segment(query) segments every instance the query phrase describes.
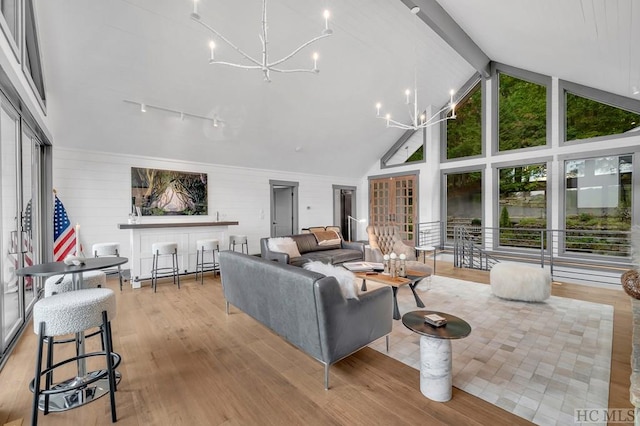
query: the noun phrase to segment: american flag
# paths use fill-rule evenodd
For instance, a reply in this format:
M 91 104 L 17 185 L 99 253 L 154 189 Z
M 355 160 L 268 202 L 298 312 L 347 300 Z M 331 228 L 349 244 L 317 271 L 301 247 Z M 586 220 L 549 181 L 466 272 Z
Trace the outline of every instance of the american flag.
M 55 198 L 54 221 L 54 261 L 62 261 L 68 255 L 74 253 L 76 246 L 76 240 L 75 229 L 71 224 L 64 206 L 56 195 Z

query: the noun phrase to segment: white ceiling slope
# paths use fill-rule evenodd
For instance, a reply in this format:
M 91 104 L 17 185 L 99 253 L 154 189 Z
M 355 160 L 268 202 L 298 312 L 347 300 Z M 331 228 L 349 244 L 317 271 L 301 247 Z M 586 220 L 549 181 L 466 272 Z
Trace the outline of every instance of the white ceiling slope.
M 272 83 L 263 82 L 262 73 L 207 64 L 209 34 L 189 18 L 193 0 L 114 0 L 106 1 L 64 0 L 37 0 L 36 5 L 51 127 L 55 146 L 161 157 L 181 160 L 360 178 L 402 134 L 401 130 L 385 128 L 383 120 L 375 119 L 375 103 L 380 100 L 396 118 L 406 117 L 403 90 L 413 86 L 414 67 L 418 69 L 418 87 L 422 107 L 445 104 L 450 89 L 460 87 L 475 71 L 399 0 L 272 0 L 267 3 L 271 57 L 282 56 L 323 30 L 322 9 L 330 8 L 333 36 L 298 54 L 290 65 L 307 68 L 313 51 L 318 50 L 320 74 L 272 74 Z M 631 10 L 631 0 L 608 1 L 506 0 L 438 0 L 490 59 L 629 96 L 630 76 L 640 77 L 638 56 L 630 59 L 631 31 L 639 41 L 637 3 Z M 199 12 L 207 22 L 250 54 L 259 55 L 261 0 L 200 0 Z M 214 129 L 211 122 L 151 109 L 145 113 L 125 99 L 202 116 L 218 116 L 225 124 Z M 241 58 L 219 41 L 216 59 L 237 62 Z

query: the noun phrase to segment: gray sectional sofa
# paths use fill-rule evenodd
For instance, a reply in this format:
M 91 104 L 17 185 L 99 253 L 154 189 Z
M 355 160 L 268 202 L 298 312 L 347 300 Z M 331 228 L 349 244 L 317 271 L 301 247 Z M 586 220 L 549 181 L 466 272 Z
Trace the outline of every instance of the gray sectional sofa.
M 261 254 L 262 258 L 290 264 L 296 266 L 300 266 L 309 261 L 320 261 L 324 263 L 335 264 L 340 264 L 346 262 L 363 261 L 365 252 L 363 243 L 353 242 L 348 242 L 341 238 L 339 244 L 328 246 L 323 246 L 319 245 L 313 232 L 288 236 L 296 242 L 301 256 L 292 258 L 286 253 L 273 251 L 269 249 L 268 238 L 262 238 L 260 242 Z
M 345 299 L 335 278 L 306 270 L 302 268 L 230 251 L 222 251 L 220 255 L 220 274 L 229 314 L 229 303 L 252 317 L 307 354 L 324 364 L 324 388 L 329 389 L 329 367 L 333 364 L 378 339 L 389 334 L 392 329 L 392 289 L 386 286 L 360 294 L 359 299 Z

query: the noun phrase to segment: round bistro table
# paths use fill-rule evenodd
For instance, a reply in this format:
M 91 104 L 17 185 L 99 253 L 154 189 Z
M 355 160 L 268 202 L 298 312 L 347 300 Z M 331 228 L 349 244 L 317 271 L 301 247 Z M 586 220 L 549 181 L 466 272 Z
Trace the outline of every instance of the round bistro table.
M 103 257 L 101 258 L 82 258 L 83 264 L 79 265 L 68 265 L 63 262 L 53 262 L 35 265 L 16 270 L 16 275 L 48 277 L 61 274 L 72 274 L 74 291 L 83 288 L 82 272 L 104 269 L 124 264 L 129 260 L 124 257 Z M 49 412 L 65 411 L 83 405 L 101 397 L 109 392 L 108 378 L 104 378 L 77 389 L 49 396 Z M 53 386 L 53 388 L 67 388 L 89 380 L 103 371 L 86 372 L 86 358 L 80 358 L 77 363 L 77 376 L 63 381 Z M 76 333 L 78 355 L 85 355 L 85 340 L 84 333 Z M 45 396 L 41 395 L 39 402 L 39 409 L 44 411 Z M 116 371 L 116 382 L 120 381 L 121 377 L 120 373 Z
M 452 355 L 451 340 L 463 338 L 469 335 L 471 331 L 471 326 L 461 318 L 442 312 L 419 310 L 408 312 L 402 316 L 402 322 L 410 330 L 420 335 L 420 355 L 421 359 L 420 370 L 420 389 L 423 395 L 432 400 L 440 402 L 445 402 L 450 400 L 452 396 Z M 430 314 L 436 314 L 446 318 L 447 322 L 444 326 L 437 327 L 433 326 L 425 322 L 424 316 Z

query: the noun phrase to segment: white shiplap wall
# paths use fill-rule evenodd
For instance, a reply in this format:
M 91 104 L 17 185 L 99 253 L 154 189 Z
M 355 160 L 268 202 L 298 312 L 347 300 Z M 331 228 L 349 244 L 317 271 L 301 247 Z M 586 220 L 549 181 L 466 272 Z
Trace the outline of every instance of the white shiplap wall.
M 100 242 L 119 242 L 121 246 L 121 255 L 130 257 L 129 232 L 117 228 L 118 223 L 127 223 L 131 197 L 131 167 L 142 167 L 207 173 L 209 185 L 209 215 L 193 217 L 166 217 L 158 218 L 144 217 L 141 222 L 164 221 L 214 221 L 218 211 L 222 220 L 238 221 L 240 225 L 230 227 L 229 232 L 248 235 L 250 253 L 259 253 L 259 239 L 270 235 L 270 179 L 299 182 L 299 228 L 332 224 L 333 212 L 333 202 L 332 185 L 356 185 L 362 181 L 356 179 L 283 172 L 264 169 L 251 169 L 165 159 L 66 149 L 53 147 L 53 186 L 66 209 L 72 224 L 81 224 L 81 240 L 85 253 L 90 253 L 92 243 Z

